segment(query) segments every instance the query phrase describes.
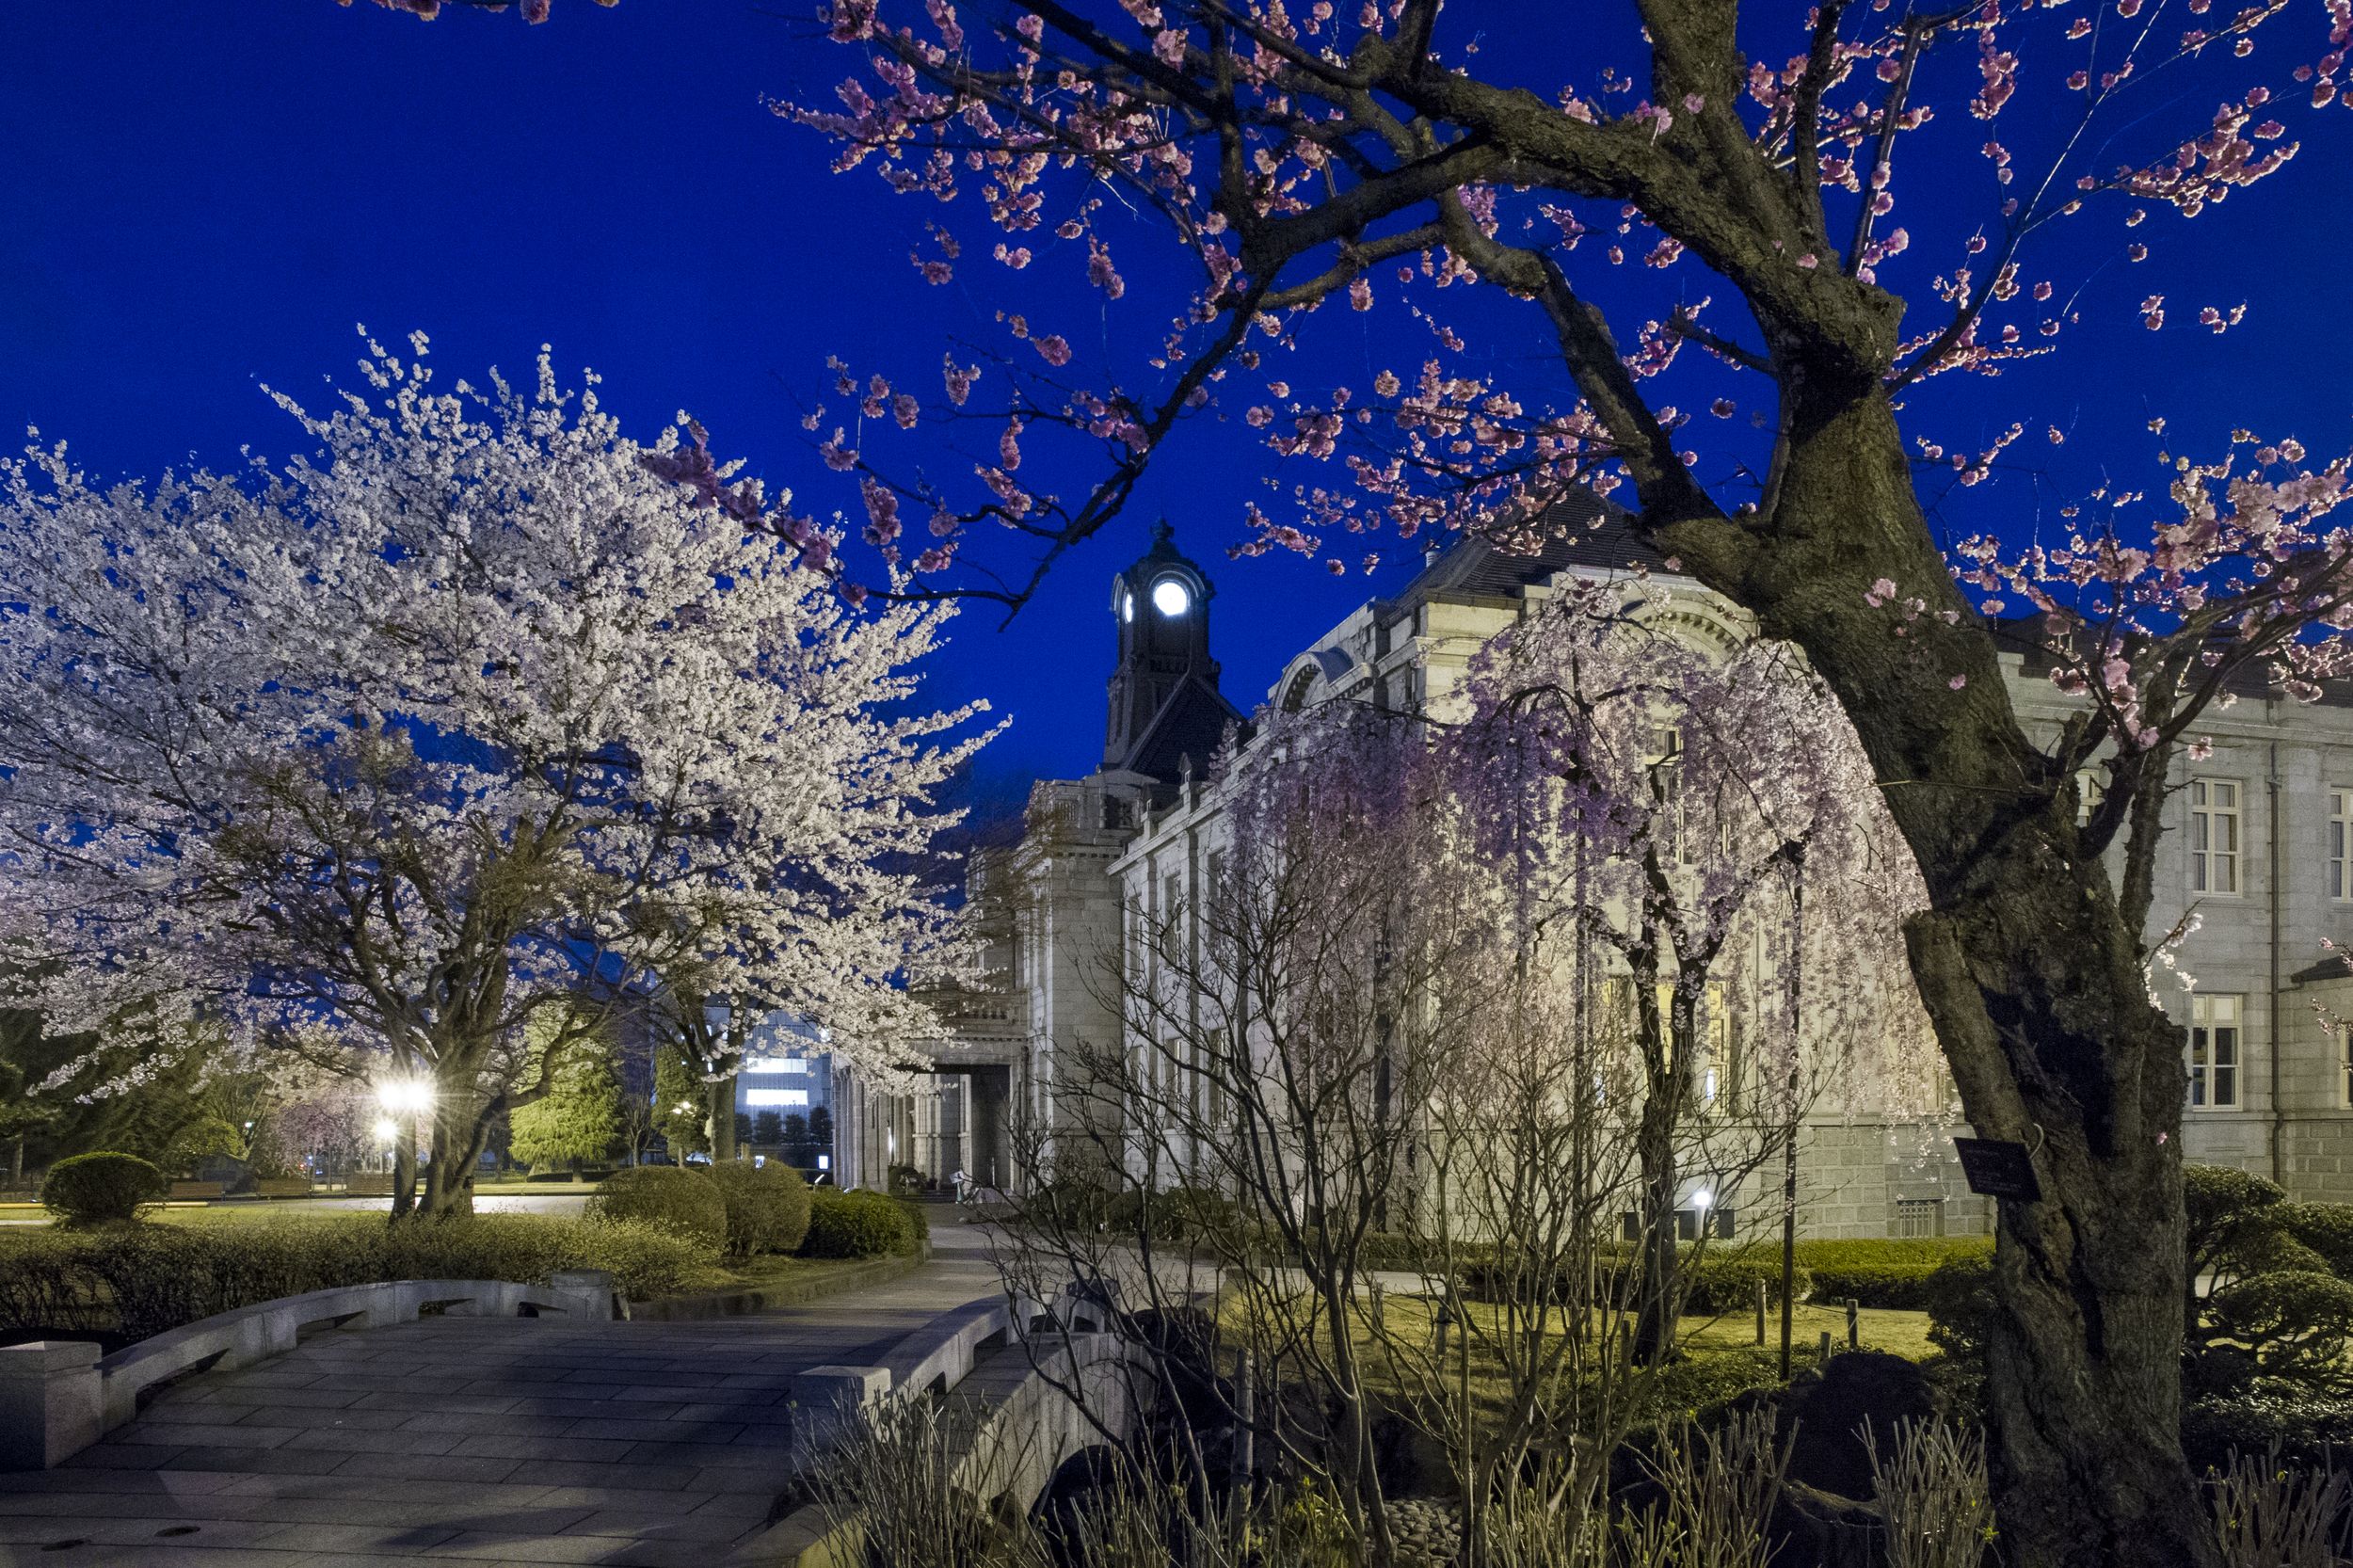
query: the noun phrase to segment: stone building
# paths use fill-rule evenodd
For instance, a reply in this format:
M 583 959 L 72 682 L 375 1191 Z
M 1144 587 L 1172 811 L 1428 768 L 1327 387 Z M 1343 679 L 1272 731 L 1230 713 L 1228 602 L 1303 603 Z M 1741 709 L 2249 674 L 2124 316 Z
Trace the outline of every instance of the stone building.
M 1222 812 L 1205 774 L 1225 733 L 1249 722 L 1222 693 L 1209 636 L 1213 585 L 1161 525 L 1147 554 L 1115 576 L 1110 606 L 1116 649 L 1101 767 L 1084 779 L 1040 781 L 1032 792 L 1019 840 L 976 857 L 971 892 L 988 916 L 987 987 L 945 1000 L 954 1031 L 931 1052 L 936 1092 L 897 1098 L 879 1112 L 898 1147 L 936 1180 L 961 1169 L 980 1181 L 1019 1189 L 1033 1174 L 1013 1168 L 1012 1123 L 1068 1129 L 1077 1118 L 1112 1113 L 1067 1065 L 1072 1042 L 1118 1039 L 1122 919 L 1195 897 Z M 2353 1012 L 2353 971 L 2323 946 L 2353 916 L 2353 705 L 2278 703 L 2257 696 L 2212 716 L 2213 755 L 2177 766 L 2152 923 L 2160 936 L 2197 914 L 2170 952 L 2194 991 L 2160 966 L 2158 997 L 2189 1029 L 2185 1147 L 2191 1158 L 2244 1165 L 2316 1197 L 2353 1190 L 2353 1054 L 2322 1010 Z M 1665 616 L 1703 643 L 1748 635 L 1746 616 L 1694 582 L 1679 578 L 1597 502 L 1563 504 L 1539 550 L 1522 555 L 1470 538 L 1427 556 L 1423 570 L 1390 597 L 1369 600 L 1300 650 L 1270 689 L 1265 707 L 1284 711 L 1335 699 L 1440 713 L 1477 650 L 1567 576 L 1610 580 L 1639 574 L 1666 595 Z M 1957 1119 L 1895 1120 L 1846 1112 L 1813 1116 L 1801 1142 L 1801 1225 L 1822 1236 L 1970 1234 L 1990 1225 L 1989 1203 L 1969 1193 L 1949 1151 Z M 2055 732 L 2071 705 L 2023 643 L 2003 658 L 2016 703 L 2029 726 Z M 1888 998 L 1889 1029 L 1923 1024 L 1915 997 Z M 1701 1201 L 1777 1209 L 1776 1193 L 1725 1192 Z

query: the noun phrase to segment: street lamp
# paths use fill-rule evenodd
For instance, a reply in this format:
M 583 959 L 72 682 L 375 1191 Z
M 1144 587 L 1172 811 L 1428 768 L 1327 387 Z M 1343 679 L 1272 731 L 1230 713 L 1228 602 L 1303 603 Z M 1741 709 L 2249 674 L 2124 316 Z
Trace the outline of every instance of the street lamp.
M 434 1089 L 429 1079 L 415 1077 L 379 1080 L 375 1094 L 386 1114 L 376 1125 L 376 1133 L 390 1147 L 393 1183 L 392 1205 L 395 1217 L 407 1211 L 404 1200 L 405 1183 L 401 1180 L 401 1160 L 404 1153 L 413 1154 L 416 1142 L 416 1116 L 431 1108 Z
M 429 1080 L 416 1079 L 385 1080 L 376 1085 L 376 1097 L 387 1112 L 401 1115 L 414 1115 L 429 1109 L 433 1098 L 433 1088 Z

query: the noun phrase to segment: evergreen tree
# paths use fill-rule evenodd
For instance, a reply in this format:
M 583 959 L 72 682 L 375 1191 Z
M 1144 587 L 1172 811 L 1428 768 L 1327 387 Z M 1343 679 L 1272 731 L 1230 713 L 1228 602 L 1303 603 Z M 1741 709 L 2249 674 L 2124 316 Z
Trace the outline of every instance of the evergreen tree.
M 537 1097 L 510 1111 L 513 1158 L 536 1167 L 561 1161 L 571 1165 L 606 1157 L 621 1129 L 620 1096 L 609 1042 L 593 1032 L 581 1032 L 540 1047 L 545 1086 Z

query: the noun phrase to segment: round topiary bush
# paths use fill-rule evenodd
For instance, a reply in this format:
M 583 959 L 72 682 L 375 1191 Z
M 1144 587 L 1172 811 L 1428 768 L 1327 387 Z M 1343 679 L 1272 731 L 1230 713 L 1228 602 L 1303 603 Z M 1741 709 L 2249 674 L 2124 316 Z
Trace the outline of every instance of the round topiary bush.
M 728 1255 L 739 1258 L 757 1254 L 790 1254 L 801 1245 L 809 1225 L 810 1192 L 797 1172 L 772 1160 L 763 1166 L 733 1162 L 715 1164 L 710 1172 L 723 1198 L 726 1212 Z
M 807 1234 L 800 1250 L 802 1256 L 822 1258 L 866 1258 L 915 1252 L 918 1245 L 914 1228 L 904 1206 L 885 1193 L 862 1191 L 845 1192 L 822 1188 L 814 1194 Z
M 168 1180 L 154 1164 L 132 1155 L 117 1152 L 93 1152 L 63 1159 L 50 1168 L 41 1190 L 41 1201 L 56 1215 L 61 1224 L 81 1226 L 134 1221 L 141 1206 L 162 1199 L 168 1190 Z
M 679 1167 L 643 1166 L 619 1170 L 600 1183 L 589 1208 L 596 1217 L 617 1221 L 640 1221 L 662 1226 L 717 1249 L 727 1247 L 729 1234 L 728 1207 L 719 1183 L 704 1173 Z

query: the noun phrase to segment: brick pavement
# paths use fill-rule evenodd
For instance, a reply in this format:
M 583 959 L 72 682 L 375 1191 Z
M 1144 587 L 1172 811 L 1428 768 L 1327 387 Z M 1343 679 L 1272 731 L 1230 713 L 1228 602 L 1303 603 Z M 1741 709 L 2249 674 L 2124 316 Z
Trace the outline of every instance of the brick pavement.
M 447 1317 L 361 1332 L 328 1332 L 250 1369 L 198 1377 L 159 1396 L 139 1417 L 51 1473 L 0 1477 L 0 1564 L 72 1568 L 378 1568 L 413 1561 L 707 1568 L 763 1524 L 785 1474 L 790 1375 L 811 1365 L 870 1362 L 932 1315 L 995 1289 L 995 1274 L 952 1233 L 932 1265 L 892 1283 L 802 1307 L 711 1321 L 582 1323 Z

